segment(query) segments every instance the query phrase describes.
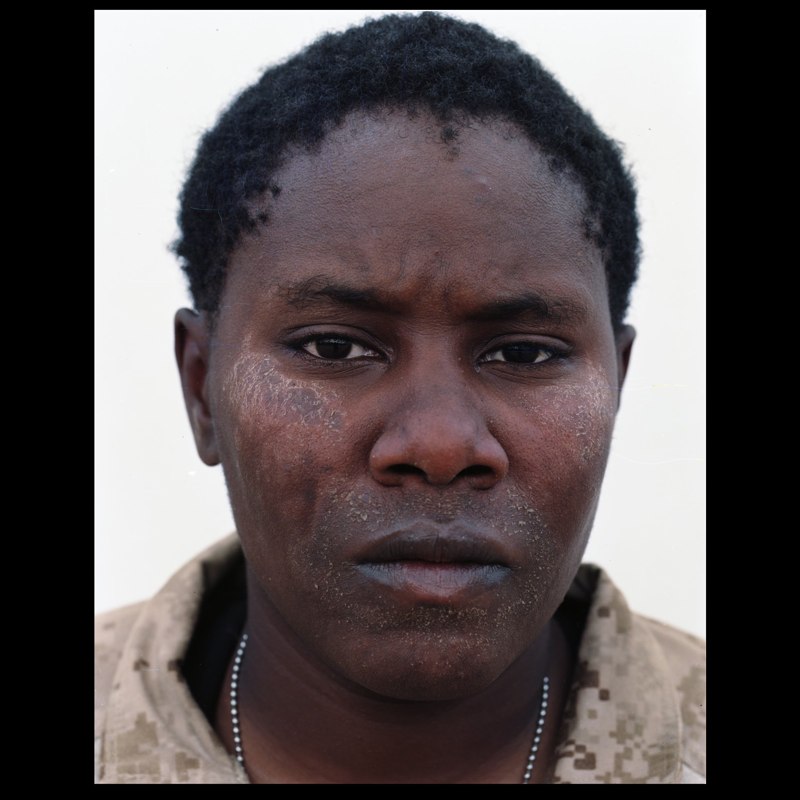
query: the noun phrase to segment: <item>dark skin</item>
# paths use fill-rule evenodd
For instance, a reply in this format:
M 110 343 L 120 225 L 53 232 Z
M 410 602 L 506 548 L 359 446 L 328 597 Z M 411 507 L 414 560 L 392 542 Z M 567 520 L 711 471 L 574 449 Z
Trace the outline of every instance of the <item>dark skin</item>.
M 208 464 L 222 463 L 247 565 L 249 642 L 240 678 L 239 701 L 247 769 L 252 782 L 519 783 L 531 743 L 544 674 L 551 678 L 551 705 L 532 782 L 546 782 L 575 653 L 554 615 L 577 570 L 592 526 L 634 332 L 628 327 L 612 331 L 601 253 L 582 234 L 583 193 L 571 178 L 553 175 L 535 146 L 508 122 L 462 126 L 456 143 L 443 144 L 436 121 L 397 113 L 370 118 L 352 115 L 314 154 L 293 154 L 276 177 L 282 193 L 262 202 L 270 223 L 242 240 L 232 256 L 218 320 L 212 334 L 206 316 L 182 309 L 176 317 L 176 349 L 187 406 L 200 456 Z M 230 671 L 219 700 L 216 731 L 232 751 L 227 690 Z

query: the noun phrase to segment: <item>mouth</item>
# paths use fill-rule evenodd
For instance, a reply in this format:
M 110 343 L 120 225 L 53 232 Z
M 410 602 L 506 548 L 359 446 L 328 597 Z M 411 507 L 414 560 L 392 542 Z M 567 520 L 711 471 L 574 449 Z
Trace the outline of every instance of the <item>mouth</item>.
M 473 603 L 482 595 L 492 591 L 512 574 L 512 558 L 501 541 L 486 531 L 459 526 L 441 526 L 424 523 L 391 532 L 370 543 L 357 557 L 355 565 L 356 572 L 379 590 L 390 594 L 394 599 L 413 604 L 458 606 Z

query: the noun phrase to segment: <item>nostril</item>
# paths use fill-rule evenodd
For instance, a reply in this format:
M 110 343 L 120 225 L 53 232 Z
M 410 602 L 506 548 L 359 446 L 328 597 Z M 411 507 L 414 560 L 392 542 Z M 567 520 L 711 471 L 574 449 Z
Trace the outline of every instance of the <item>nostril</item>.
M 413 481 L 418 480 L 427 481 L 426 473 L 421 469 L 411 464 L 401 462 L 388 465 L 378 470 L 377 474 L 381 482 L 389 486 L 401 486 L 405 484 L 410 480 Z
M 405 464 L 401 463 L 401 464 L 392 465 L 388 467 L 388 471 L 398 476 L 415 475 L 419 475 L 424 476 L 425 474 L 423 470 L 410 464 Z
M 494 476 L 494 472 L 490 467 L 478 465 L 473 465 L 462 470 L 457 477 L 480 477 L 482 478 Z
M 480 489 L 484 484 L 487 488 L 494 484 L 496 477 L 494 470 L 487 466 L 473 465 L 462 470 L 448 480 L 438 481 L 447 484 L 463 478 L 468 479 L 471 484 Z M 386 470 L 387 474 L 399 481 L 407 476 L 418 476 L 427 482 L 431 482 L 429 474 L 423 469 L 407 463 L 390 465 Z
M 498 477 L 494 470 L 488 466 L 478 465 L 473 465 L 462 470 L 455 479 L 466 478 L 472 487 L 478 489 L 488 489 L 496 484 Z

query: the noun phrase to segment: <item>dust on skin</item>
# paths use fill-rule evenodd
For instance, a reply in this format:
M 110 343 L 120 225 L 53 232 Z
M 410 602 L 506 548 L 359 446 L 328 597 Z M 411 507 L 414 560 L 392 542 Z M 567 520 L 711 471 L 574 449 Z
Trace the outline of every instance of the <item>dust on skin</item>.
M 553 597 L 546 597 L 556 566 L 566 558 L 577 567 L 586 544 L 595 513 L 589 514 L 583 534 L 570 542 L 561 542 L 531 501 L 546 500 L 538 497 L 539 487 L 511 488 L 506 488 L 506 514 L 490 518 L 483 499 L 444 494 L 438 497 L 425 495 L 413 501 L 413 516 L 443 523 L 461 516 L 482 520 L 511 540 L 524 542 L 527 565 L 515 596 L 489 611 L 477 605 L 458 609 L 418 606 L 400 613 L 379 606 L 365 607 L 350 600 L 346 574 L 334 559 L 355 531 L 391 529 L 401 516 L 408 516 L 408 507 L 394 514 L 366 492 L 343 488 L 331 498 L 317 537 L 293 557 L 305 569 L 310 559 L 318 564 L 321 578 L 313 585 L 320 603 L 327 607 L 329 615 L 356 616 L 369 632 L 395 630 L 402 635 L 409 652 L 442 642 L 444 630 L 454 645 L 452 649 L 437 647 L 436 651 L 449 653 L 448 661 L 454 664 L 491 645 L 494 637 L 504 638 L 523 616 L 545 602 L 552 605 Z M 616 392 L 604 370 L 593 366 L 582 382 L 541 387 L 535 401 L 531 401 L 530 423 L 561 440 L 563 460 L 584 466 L 587 477 L 597 475 L 595 490 L 598 497 L 616 408 Z M 431 640 L 419 635 L 428 630 Z M 336 553 L 330 553 L 334 542 Z
M 253 333 L 246 332 L 237 358 L 222 382 L 222 397 L 226 407 L 237 412 L 233 427 L 234 456 L 246 451 L 247 440 L 251 438 L 250 424 L 261 417 L 263 408 L 270 408 L 271 423 L 283 426 L 286 431 L 292 428 L 324 428 L 332 432 L 340 431 L 345 416 L 338 393 L 328 385 L 322 391 L 313 381 L 301 381 L 282 374 L 268 355 L 258 351 L 253 345 Z M 246 475 L 237 456 L 228 464 L 242 480 Z M 258 470 L 255 476 L 260 482 L 263 474 Z
M 468 680 L 463 667 L 512 637 L 530 641 L 539 630 L 523 630 L 522 620 L 550 618 L 541 609 L 555 610 L 562 597 L 553 595 L 558 563 L 570 562 L 577 570 L 595 514 L 588 514 L 583 534 L 565 541 L 554 531 L 539 508 L 552 512 L 552 487 L 506 485 L 502 513 L 495 513 L 484 497 L 451 492 L 406 497 L 403 504 L 386 503 L 386 498 L 354 487 L 348 478 L 329 486 L 330 494 L 317 507 L 325 510 L 318 523 L 307 526 L 311 536 L 300 536 L 288 546 L 285 563 L 289 576 L 296 575 L 298 591 L 305 592 L 328 624 L 309 631 L 315 639 L 334 638 L 337 626 L 352 627 L 355 620 L 363 636 L 393 637 L 395 658 L 403 654 L 405 676 L 413 676 L 418 664 L 435 652 L 440 663 L 432 670 L 450 678 L 454 695 L 460 691 L 459 682 Z M 488 609 L 479 603 L 455 608 L 419 605 L 403 609 L 381 601 L 368 601 L 353 580 L 353 565 L 341 558 L 351 540 L 362 541 L 373 533 L 390 530 L 412 517 L 444 524 L 461 517 L 480 521 L 523 547 L 525 565 L 513 579 L 516 587 Z M 280 426 L 286 436 L 293 429 L 327 431 L 326 436 L 347 440 L 341 398 L 329 384 L 321 388 L 313 381 L 281 376 L 265 354 L 258 354 L 246 339 L 222 387 L 227 402 L 244 424 L 233 424 L 237 455 L 252 438 L 251 424 L 270 408 L 270 425 Z M 596 476 L 595 492 L 598 498 L 616 406 L 616 393 L 605 370 L 593 366 L 581 382 L 538 387 L 535 399 L 529 398 L 525 422 L 539 430 L 542 443 L 555 438 L 560 441 L 559 459 L 572 467 L 565 471 L 580 483 Z M 254 497 L 259 495 L 258 485 L 267 486 L 270 478 L 257 470 L 249 475 Z M 360 668 L 365 675 L 381 671 L 368 652 Z M 302 470 L 303 455 L 300 451 L 291 469 Z M 238 457 L 228 464 L 245 477 Z M 303 581 L 310 573 L 315 576 L 312 584 Z
M 282 618 L 311 651 L 363 687 L 415 696 L 414 680 L 420 696 L 437 696 L 456 674 L 472 670 L 471 690 L 488 685 L 544 631 L 578 567 L 594 517 L 616 409 L 616 361 L 604 304 L 605 280 L 597 252 L 576 233 L 583 215 L 578 190 L 535 161 L 522 178 L 505 163 L 512 156 L 532 164 L 524 141 L 509 148 L 491 127 L 459 137 L 465 162 L 479 165 L 470 183 L 459 170 L 443 171 L 437 157 L 416 140 L 402 147 L 390 191 L 383 185 L 386 154 L 396 152 L 414 126 L 388 131 L 377 124 L 364 142 L 355 142 L 360 162 L 352 166 L 353 148 L 345 136 L 326 156 L 292 161 L 272 227 L 241 248 L 226 295 L 234 310 L 221 327 L 233 349 L 219 363 L 216 424 L 233 508 L 253 580 L 253 603 Z M 382 385 L 375 376 L 385 361 L 342 380 L 329 380 L 320 366 L 296 368 L 288 355 L 273 359 L 265 352 L 279 340 L 292 311 L 274 300 L 265 281 L 310 280 L 320 271 L 349 282 L 357 271 L 360 285 L 372 283 L 409 309 L 402 324 L 390 325 L 398 340 L 412 342 L 411 355 Z M 353 560 L 360 547 L 396 527 L 413 526 L 419 519 L 442 525 L 464 521 L 502 537 L 514 553 L 515 567 L 501 588 L 468 602 L 445 607 L 396 601 L 359 583 Z M 466 312 L 483 302 L 475 287 L 501 287 L 489 295 L 501 299 L 507 283 L 571 299 L 590 310 L 563 338 L 578 340 L 574 356 L 563 369 L 557 362 L 534 380 L 495 364 L 480 381 L 464 366 L 456 369 L 448 346 Z M 477 427 L 507 453 L 509 468 L 496 467 L 502 481 L 485 491 L 470 490 L 470 482 L 391 485 L 370 474 L 372 449 L 386 430 L 402 439 L 402 426 L 426 410 L 448 408 L 452 417 L 470 411 Z M 520 205 L 534 207 L 537 230 L 532 232 Z M 358 326 L 362 317 L 347 312 L 336 327 Z M 363 261 L 381 265 L 380 272 L 361 274 Z M 428 677 L 414 678 L 417 664 L 429 663 Z M 399 453 L 398 462 L 417 468 L 414 457 Z M 310 197 L 291 187 L 314 186 Z M 532 262 L 538 266 L 533 278 L 524 271 Z M 480 195 L 480 214 L 468 198 Z M 440 192 L 445 178 L 454 188 Z
M 461 666 L 520 629 L 520 621 L 544 605 L 554 608 L 561 599 L 550 595 L 556 565 L 567 560 L 578 566 L 594 515 L 589 516 L 584 534 L 569 542 L 560 541 L 536 506 L 548 507 L 549 498 L 540 495 L 541 486 L 505 487 L 504 514 L 493 515 L 483 499 L 456 493 L 422 494 L 397 507 L 365 491 L 352 488 L 352 483 L 343 481 L 320 506 L 326 511 L 310 538 L 298 537 L 287 553 L 286 570 L 297 575 L 299 588 L 310 569 L 316 577 L 311 592 L 329 628 L 358 621 L 364 635 L 394 634 L 398 652 L 405 652 L 407 669 L 411 675 L 423 653 L 429 661 L 431 652 L 440 653 L 440 674 L 452 676 L 455 691 L 463 670 Z M 457 608 L 426 606 L 399 609 L 384 603 L 367 603 L 352 587 L 351 564 L 341 561 L 350 539 L 364 540 L 365 531 L 387 531 L 413 517 L 444 523 L 462 516 L 479 520 L 510 539 L 524 543 L 526 567 L 516 578 L 517 589 L 489 611 L 478 604 Z M 587 476 L 596 475 L 598 496 L 615 411 L 616 393 L 604 371 L 593 367 L 582 382 L 539 387 L 535 400 L 531 399 L 527 420 L 542 431 L 542 440 L 557 436 L 561 443 L 561 459 L 574 465 L 582 464 Z M 327 384 L 323 391 L 313 383 L 279 375 L 266 355 L 255 353 L 246 339 L 223 386 L 228 401 L 244 420 L 259 419 L 258 408 L 270 407 L 271 422 L 287 428 L 325 426 L 333 436 L 342 429 L 341 401 L 334 389 Z M 241 437 L 247 438 L 247 425 L 234 425 L 238 452 Z M 364 662 L 363 671 L 369 674 L 374 665 Z M 315 639 L 328 635 L 326 631 L 317 630 Z
M 243 419 L 256 417 L 260 408 L 269 407 L 272 417 L 287 425 L 322 425 L 334 431 L 342 427 L 342 413 L 341 409 L 334 410 L 331 406 L 340 404 L 338 395 L 335 390 L 328 386 L 322 391 L 311 381 L 302 381 L 286 377 L 275 366 L 269 356 L 257 352 L 253 345 L 253 333 L 247 332 L 244 337 L 238 358 L 223 382 L 223 394 L 230 408 L 239 408 Z
M 614 427 L 616 408 L 616 388 L 611 385 L 606 371 L 594 365 L 588 365 L 580 383 L 565 383 L 541 388 L 532 411 L 541 424 L 559 431 L 564 442 L 574 441 L 584 464 L 589 465 L 599 458 L 607 458 L 611 431 Z
M 443 494 L 439 497 L 423 496 L 391 509 L 366 492 L 349 489 L 345 484 L 324 505 L 327 510 L 313 537 L 307 540 L 298 540 L 287 560 L 288 569 L 303 574 L 311 567 L 316 576 L 313 587 L 321 618 L 328 619 L 330 628 L 338 625 L 351 626 L 356 619 L 365 636 L 393 637 L 395 653 L 403 655 L 403 672 L 413 677 L 419 663 L 430 662 L 432 653 L 438 654 L 440 675 L 449 675 L 453 694 L 459 694 L 459 681 L 467 679 L 464 667 L 493 649 L 497 644 L 520 631 L 520 623 L 544 602 L 551 606 L 556 600 L 548 596 L 555 565 L 563 559 L 563 545 L 546 524 L 537 510 L 518 493 L 509 489 L 507 495 L 513 513 L 491 522 L 487 518 L 487 506 L 479 500 Z M 483 606 L 479 601 L 464 608 L 418 605 L 400 608 L 377 597 L 366 600 L 358 585 L 353 585 L 352 564 L 342 563 L 341 554 L 351 539 L 364 540 L 366 531 L 385 531 L 401 525 L 409 516 L 444 523 L 462 516 L 472 519 L 484 519 L 486 527 L 491 527 L 518 542 L 524 538 L 527 564 L 513 579 L 515 587 L 504 593 L 504 601 Z M 369 675 L 377 666 L 368 660 L 361 663 L 364 674 Z M 321 629 L 314 636 L 320 638 L 330 635 Z

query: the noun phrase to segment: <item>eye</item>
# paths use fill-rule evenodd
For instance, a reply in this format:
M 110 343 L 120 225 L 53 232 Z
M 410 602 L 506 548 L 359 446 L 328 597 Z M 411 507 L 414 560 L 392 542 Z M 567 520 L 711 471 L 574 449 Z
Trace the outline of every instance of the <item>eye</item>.
M 312 339 L 308 339 L 301 344 L 302 349 L 316 358 L 328 360 L 348 360 L 366 357 L 376 357 L 380 354 L 375 351 L 349 339 L 336 336 L 317 336 Z
M 505 362 L 517 364 L 535 364 L 547 361 L 557 356 L 553 349 L 531 342 L 517 342 L 509 344 L 488 352 L 480 358 L 480 363 L 495 362 Z

